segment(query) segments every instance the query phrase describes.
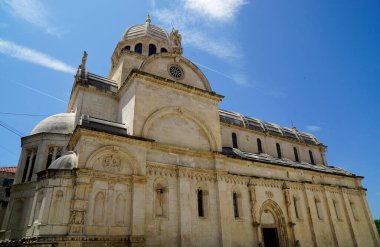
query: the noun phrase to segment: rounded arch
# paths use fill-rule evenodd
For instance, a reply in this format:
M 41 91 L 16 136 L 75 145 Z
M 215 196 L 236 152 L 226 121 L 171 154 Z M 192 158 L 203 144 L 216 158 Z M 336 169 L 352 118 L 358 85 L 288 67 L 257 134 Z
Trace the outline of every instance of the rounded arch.
M 154 122 L 158 119 L 166 115 L 172 114 L 176 114 L 179 115 L 184 118 L 193 122 L 202 130 L 203 134 L 205 134 L 209 143 L 209 145 L 211 149 L 210 151 L 215 150 L 217 150 L 217 146 L 215 138 L 212 133 L 211 131 L 203 121 L 199 120 L 193 113 L 181 107 L 164 107 L 151 114 L 147 119 L 144 124 L 142 130 L 142 137 L 148 138 L 148 133 Z
M 105 146 L 94 151 L 86 161 L 85 168 L 89 169 L 100 170 L 98 171 L 117 173 L 129 175 L 135 174 L 139 174 L 140 172 L 138 169 L 137 162 L 136 158 L 127 151 L 126 149 L 115 146 Z
M 162 53 L 158 53 L 153 56 L 150 56 L 146 58 L 140 66 L 139 70 L 145 70 L 146 67 L 151 63 L 160 58 L 170 58 L 174 59 L 174 61 L 180 64 L 184 64 L 184 65 L 189 67 L 200 79 L 203 86 L 205 90 L 210 91 L 211 91 L 211 87 L 209 82 L 208 80 L 201 70 L 194 64 L 191 61 L 184 57 L 177 55 L 179 54 L 168 53 L 170 52 L 166 52 Z
M 264 229 L 266 225 L 261 222 L 262 218 L 260 217 L 264 214 L 269 212 L 273 216 L 274 224 L 277 228 L 278 234 L 279 243 L 281 247 L 285 247 L 289 246 L 288 241 L 287 227 L 285 218 L 280 206 L 274 201 L 270 199 L 267 199 L 262 205 L 258 213 L 259 213 L 258 218 L 260 221 L 260 227 Z

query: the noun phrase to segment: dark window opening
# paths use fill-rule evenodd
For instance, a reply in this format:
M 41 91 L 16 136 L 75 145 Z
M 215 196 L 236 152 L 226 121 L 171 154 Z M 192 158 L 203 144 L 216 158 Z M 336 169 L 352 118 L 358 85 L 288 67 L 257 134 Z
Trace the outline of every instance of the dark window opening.
M 258 152 L 259 154 L 263 153 L 262 144 L 261 140 L 258 138 L 257 139 Z
M 9 178 L 5 178 L 3 181 L 3 187 L 10 187 L 13 183 L 13 179 Z
M 312 151 L 310 149 L 309 151 L 310 160 L 311 164 L 315 165 L 313 164 L 315 164 Z
M 57 154 L 56 156 L 56 160 L 57 159 L 61 157 L 61 154 Z
M 278 143 L 276 143 L 277 155 L 278 158 L 282 158 L 281 149 L 280 144 Z
M 156 50 L 157 50 L 155 45 L 153 44 L 149 44 L 149 56 L 155 54 L 156 54 Z
M 6 187 L 8 188 L 5 188 L 5 195 L 6 197 L 10 197 L 11 192 L 11 188 L 10 187 Z
M 143 44 L 139 43 L 135 45 L 135 47 L 134 51 L 137 53 L 142 54 L 142 45 Z
M 32 161 L 30 170 L 29 174 L 28 179 L 27 181 L 31 181 L 32 176 L 33 174 L 34 168 L 36 157 L 36 155 L 34 155 Z
M 233 192 L 233 203 L 234 213 L 234 217 L 237 218 L 239 217 L 238 202 L 238 194 L 235 192 Z
M 51 154 L 49 154 L 47 158 L 46 169 L 48 169 L 48 168 L 52 162 L 52 159 L 53 155 Z
M 30 156 L 28 156 L 25 163 L 23 174 L 22 178 L 22 182 L 25 182 L 29 166 L 30 158 Z
M 168 52 L 166 48 L 161 48 L 161 53 L 164 53 Z
M 126 46 L 125 49 L 125 50 L 130 51 L 131 46 L 130 48 L 130 46 Z
M 198 209 L 198 216 L 200 217 L 204 217 L 204 203 L 203 192 L 200 188 L 197 192 Z
M 232 133 L 232 140 L 233 148 L 238 148 L 237 136 L 236 133 Z
M 296 162 L 299 162 L 298 152 L 296 148 L 297 147 L 293 147 L 295 159 Z

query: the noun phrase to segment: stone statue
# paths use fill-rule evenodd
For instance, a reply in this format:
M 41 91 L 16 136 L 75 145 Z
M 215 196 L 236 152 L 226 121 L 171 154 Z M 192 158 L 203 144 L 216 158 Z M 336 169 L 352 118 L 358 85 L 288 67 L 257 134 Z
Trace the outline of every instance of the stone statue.
M 173 52 L 176 53 L 181 54 L 183 50 L 182 47 L 181 43 L 182 37 L 178 30 L 173 28 L 173 29 L 170 34 L 170 38 L 172 42 L 173 48 Z
M 82 59 L 81 68 L 83 70 L 85 70 L 86 62 L 88 54 L 86 51 L 84 51 Z

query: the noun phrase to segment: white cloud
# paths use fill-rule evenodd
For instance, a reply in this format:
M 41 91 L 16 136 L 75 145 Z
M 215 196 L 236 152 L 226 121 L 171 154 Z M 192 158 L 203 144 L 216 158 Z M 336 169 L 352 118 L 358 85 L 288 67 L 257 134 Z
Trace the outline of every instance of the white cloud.
M 306 126 L 306 129 L 313 132 L 316 132 L 321 130 L 321 127 L 320 126 L 312 125 L 308 125 L 310 126 Z
M 185 8 L 189 10 L 193 11 L 206 17 L 214 19 L 220 21 L 229 21 L 233 19 L 236 15 L 238 11 L 243 5 L 247 3 L 245 0 L 183 0 Z
M 54 70 L 71 74 L 75 73 L 76 69 L 72 67 L 57 59 L 51 57 L 45 54 L 31 49 L 0 38 L 0 53 L 21 60 L 40 65 Z
M 60 37 L 61 35 L 58 28 L 54 27 L 51 23 L 50 13 L 42 3 L 38 0 L 3 0 L 0 4 L 0 6 L 14 16 L 30 23 L 31 24 L 43 29 L 49 34 L 55 36 Z

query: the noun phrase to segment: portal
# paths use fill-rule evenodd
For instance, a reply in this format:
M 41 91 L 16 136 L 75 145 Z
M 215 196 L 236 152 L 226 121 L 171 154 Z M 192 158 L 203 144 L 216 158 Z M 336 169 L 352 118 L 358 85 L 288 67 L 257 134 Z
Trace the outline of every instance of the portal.
M 279 247 L 279 245 L 277 233 L 277 228 L 262 228 L 264 242 L 264 246 L 267 247 Z

